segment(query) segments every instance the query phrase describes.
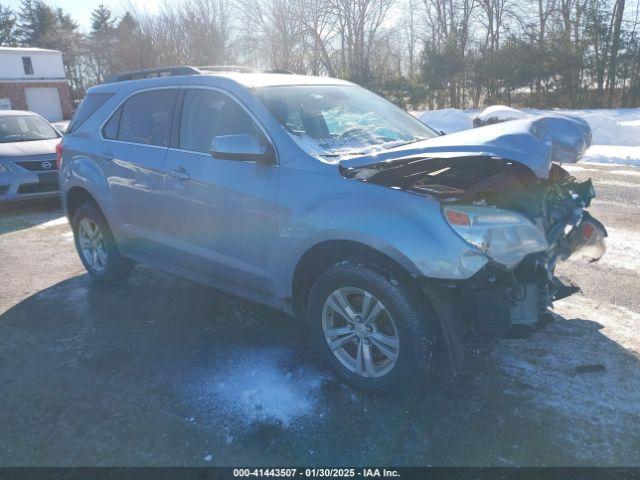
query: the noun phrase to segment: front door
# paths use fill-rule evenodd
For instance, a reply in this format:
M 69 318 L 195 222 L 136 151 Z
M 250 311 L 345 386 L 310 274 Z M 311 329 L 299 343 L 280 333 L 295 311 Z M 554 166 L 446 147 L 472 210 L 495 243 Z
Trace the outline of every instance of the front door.
M 277 230 L 277 213 L 275 208 L 278 168 L 276 164 L 266 164 L 237 160 L 223 160 L 212 157 L 209 152 L 212 139 L 219 135 L 250 134 L 262 142 L 268 142 L 266 135 L 238 102 L 226 94 L 216 90 L 192 88 L 184 90 L 176 147 L 169 149 L 166 164 L 165 194 L 167 234 L 176 240 L 174 244 L 179 250 L 180 264 L 200 276 L 262 294 L 269 292 L 268 267 Z

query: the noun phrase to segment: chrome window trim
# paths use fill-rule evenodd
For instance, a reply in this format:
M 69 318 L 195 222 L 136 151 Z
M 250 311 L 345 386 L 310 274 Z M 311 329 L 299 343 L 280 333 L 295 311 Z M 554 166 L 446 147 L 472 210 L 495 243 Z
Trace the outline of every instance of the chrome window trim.
M 272 138 L 262 123 L 248 107 L 238 97 L 228 90 L 220 87 L 203 85 L 184 85 L 180 88 L 185 92 L 190 89 L 209 90 L 217 92 L 227 96 L 241 107 L 255 123 L 261 131 L 271 146 L 275 155 L 275 161 L 272 165 L 280 165 L 279 155 Z M 206 156 L 218 160 L 209 153 L 200 152 L 174 147 L 168 147 L 169 150 Z M 250 160 L 246 160 L 245 163 L 251 163 L 265 165 L 270 165 L 261 162 Z M 181 117 L 177 120 L 181 123 Z M 182 108 L 180 113 L 182 116 Z M 238 160 L 232 160 L 236 162 Z
M 108 139 L 103 137 L 103 129 L 120 107 L 133 96 L 151 91 L 173 89 L 177 90 L 178 94 L 181 88 L 180 85 L 167 86 L 151 87 L 134 91 L 120 101 L 107 117 L 100 125 L 98 131 L 99 140 L 106 142 L 116 142 L 116 143 L 133 145 L 150 147 L 164 150 L 170 148 L 167 146 L 160 146 L 156 145 L 125 141 L 114 139 Z M 175 113 L 175 104 L 174 106 L 174 115 Z

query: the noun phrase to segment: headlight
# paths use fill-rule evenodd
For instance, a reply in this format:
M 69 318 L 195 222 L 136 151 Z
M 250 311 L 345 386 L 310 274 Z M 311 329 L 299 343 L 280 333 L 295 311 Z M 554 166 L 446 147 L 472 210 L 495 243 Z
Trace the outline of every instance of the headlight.
M 8 171 L 7 167 L 5 167 L 1 162 L 0 165 L 0 173 L 3 173 Z
M 497 208 L 461 205 L 443 207 L 444 216 L 449 224 L 465 241 L 481 250 L 491 259 L 510 268 L 515 267 L 528 254 L 545 250 L 549 247 L 546 239 L 540 230 L 525 217 L 517 213 Z

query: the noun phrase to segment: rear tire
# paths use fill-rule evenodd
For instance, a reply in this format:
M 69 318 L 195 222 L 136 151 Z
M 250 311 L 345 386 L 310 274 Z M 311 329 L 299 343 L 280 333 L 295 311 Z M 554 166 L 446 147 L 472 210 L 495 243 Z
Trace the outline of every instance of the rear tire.
M 107 282 L 113 282 L 126 277 L 131 271 L 134 265 L 132 261 L 122 256 L 106 220 L 99 208 L 92 202 L 87 202 L 78 207 L 73 217 L 72 222 L 75 244 L 80 258 L 87 271 L 97 280 Z
M 425 376 L 435 350 L 436 335 L 432 315 L 428 313 L 424 299 L 409 281 L 396 280 L 390 273 L 379 267 L 364 261 L 351 260 L 339 263 L 325 270 L 316 280 L 311 290 L 308 303 L 308 319 L 311 341 L 317 353 L 344 379 L 356 388 L 369 392 L 383 394 L 396 394 L 408 389 Z

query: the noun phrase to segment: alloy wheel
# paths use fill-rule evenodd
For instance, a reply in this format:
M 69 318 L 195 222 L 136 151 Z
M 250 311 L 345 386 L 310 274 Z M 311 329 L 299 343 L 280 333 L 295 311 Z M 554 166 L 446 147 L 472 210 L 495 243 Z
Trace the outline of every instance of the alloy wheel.
M 86 216 L 80 222 L 78 228 L 78 240 L 82 256 L 86 263 L 94 270 L 101 273 L 105 269 L 107 262 L 107 251 L 104 236 L 96 222 Z
M 325 339 L 329 348 L 338 361 L 351 372 L 364 378 L 377 378 L 385 375 L 392 370 L 398 359 L 400 348 L 399 334 L 394 320 L 387 308 L 373 294 L 363 289 L 349 286 L 337 289 L 330 294 L 325 301 L 322 313 L 322 326 Z

